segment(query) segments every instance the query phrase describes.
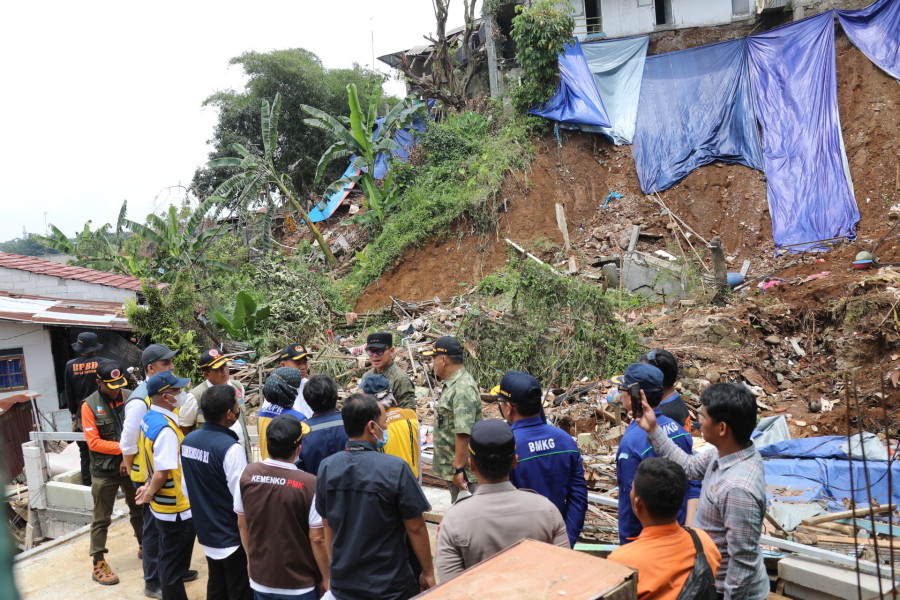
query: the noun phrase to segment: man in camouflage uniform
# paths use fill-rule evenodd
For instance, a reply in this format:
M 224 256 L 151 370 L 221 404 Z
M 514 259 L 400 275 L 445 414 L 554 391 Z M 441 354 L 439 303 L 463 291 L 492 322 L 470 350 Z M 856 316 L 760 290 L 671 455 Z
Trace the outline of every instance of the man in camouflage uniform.
M 463 347 L 455 337 L 445 336 L 436 340 L 433 350 L 422 353 L 426 356 L 434 356 L 434 373 L 444 380 L 444 386 L 437 403 L 434 442 L 433 475 L 449 482 L 451 501 L 455 502 L 460 490 L 476 491 L 477 484 L 468 466 L 468 444 L 473 425 L 483 419 L 480 392 L 475 381 L 463 366 Z
M 379 374 L 387 378 L 389 382 L 398 406 L 415 411 L 417 407 L 414 386 L 406 372 L 396 365 L 393 361 L 395 351 L 391 332 L 378 332 L 368 335 L 366 345 L 366 351 L 373 368 L 366 372 L 365 375 Z

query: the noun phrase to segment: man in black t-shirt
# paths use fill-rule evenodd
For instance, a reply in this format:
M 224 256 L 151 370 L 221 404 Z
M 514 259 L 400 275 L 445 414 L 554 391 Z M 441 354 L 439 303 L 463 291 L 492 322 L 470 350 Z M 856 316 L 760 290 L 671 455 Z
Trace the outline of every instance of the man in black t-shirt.
M 103 347 L 99 342 L 96 334 L 89 332 L 79 333 L 77 340 L 72 346 L 73 350 L 79 354 L 79 358 L 73 359 L 66 364 L 64 375 L 64 389 L 67 407 L 72 417 L 73 431 L 82 432 L 81 411 L 81 402 L 98 390 L 97 379 L 98 360 L 95 355 Z M 83 441 L 78 441 L 81 463 L 82 485 L 91 486 L 90 459 L 87 443 Z

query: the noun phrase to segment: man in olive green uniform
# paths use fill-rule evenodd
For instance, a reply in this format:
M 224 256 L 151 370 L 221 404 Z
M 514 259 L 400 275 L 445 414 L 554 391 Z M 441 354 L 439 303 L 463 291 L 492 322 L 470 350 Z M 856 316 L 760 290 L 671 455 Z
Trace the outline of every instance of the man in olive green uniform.
M 202 354 L 199 360 L 199 366 L 204 376 L 205 380 L 190 391 L 183 405 L 179 410 L 179 424 L 185 434 L 201 427 L 206 420 L 198 406 L 203 393 L 210 387 L 217 385 L 228 385 L 235 389 L 235 393 L 240 409 L 238 420 L 231 428 L 236 434 L 245 454 L 248 463 L 252 462 L 252 450 L 247 429 L 244 401 L 244 387 L 239 381 L 231 379 L 228 366 L 229 359 L 215 349 L 210 349 Z
M 91 489 L 94 504 L 91 524 L 90 553 L 93 559 L 92 579 L 103 585 L 113 585 L 119 583 L 119 578 L 112 571 L 104 558 L 107 552 L 106 541 L 117 492 L 122 489 L 130 514 L 130 521 L 139 545 L 142 541 L 143 526 L 142 509 L 135 503 L 135 491 L 127 468 L 123 463 L 119 442 L 123 426 L 125 403 L 132 391 L 124 389 L 127 383 L 118 364 L 110 360 L 100 360 L 96 369 L 97 391 L 85 398 L 81 406 L 81 419 L 89 453 L 92 480 Z
M 433 475 L 449 482 L 451 501 L 455 502 L 460 490 L 476 491 L 477 483 L 468 466 L 468 445 L 472 426 L 483 418 L 480 391 L 475 381 L 463 366 L 463 347 L 455 337 L 445 336 L 436 340 L 433 350 L 422 352 L 423 356 L 434 356 L 434 373 L 444 381 L 443 389 L 437 401 L 434 442 Z
M 378 374 L 385 376 L 389 382 L 398 406 L 413 410 L 417 409 L 414 386 L 406 372 L 396 365 L 393 361 L 395 351 L 391 332 L 377 332 L 367 336 L 366 351 L 373 368 L 366 372 L 365 375 Z

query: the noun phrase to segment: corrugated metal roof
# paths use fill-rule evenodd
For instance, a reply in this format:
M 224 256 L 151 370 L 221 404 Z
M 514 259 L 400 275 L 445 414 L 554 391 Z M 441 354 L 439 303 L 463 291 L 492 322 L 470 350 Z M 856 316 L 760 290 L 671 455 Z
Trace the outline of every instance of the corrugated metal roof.
M 9 410 L 14 405 L 20 403 L 29 402 L 32 396 L 36 398 L 41 395 L 36 392 L 29 392 L 26 394 L 19 394 L 5 398 L 0 399 L 0 414 Z
M 138 278 L 70 265 L 56 263 L 36 257 L 23 256 L 4 252 L 0 252 L 0 267 L 21 270 L 33 273 L 80 281 L 141 292 L 141 284 Z M 166 284 L 159 284 L 160 289 Z
M 0 292 L 0 320 L 40 324 L 67 326 L 82 326 L 94 328 L 130 331 L 130 327 L 124 315 L 121 303 L 94 301 L 61 299 L 11 294 L 7 292 Z

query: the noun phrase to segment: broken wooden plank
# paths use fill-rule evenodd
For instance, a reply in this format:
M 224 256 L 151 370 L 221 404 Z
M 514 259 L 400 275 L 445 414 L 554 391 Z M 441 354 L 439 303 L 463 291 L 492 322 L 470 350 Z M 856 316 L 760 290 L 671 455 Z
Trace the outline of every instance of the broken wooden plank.
M 892 505 L 875 506 L 831 513 L 807 518 L 800 522 L 805 525 L 815 525 L 822 523 L 844 519 L 863 517 L 873 514 L 880 514 L 893 511 L 897 509 L 897 505 Z

